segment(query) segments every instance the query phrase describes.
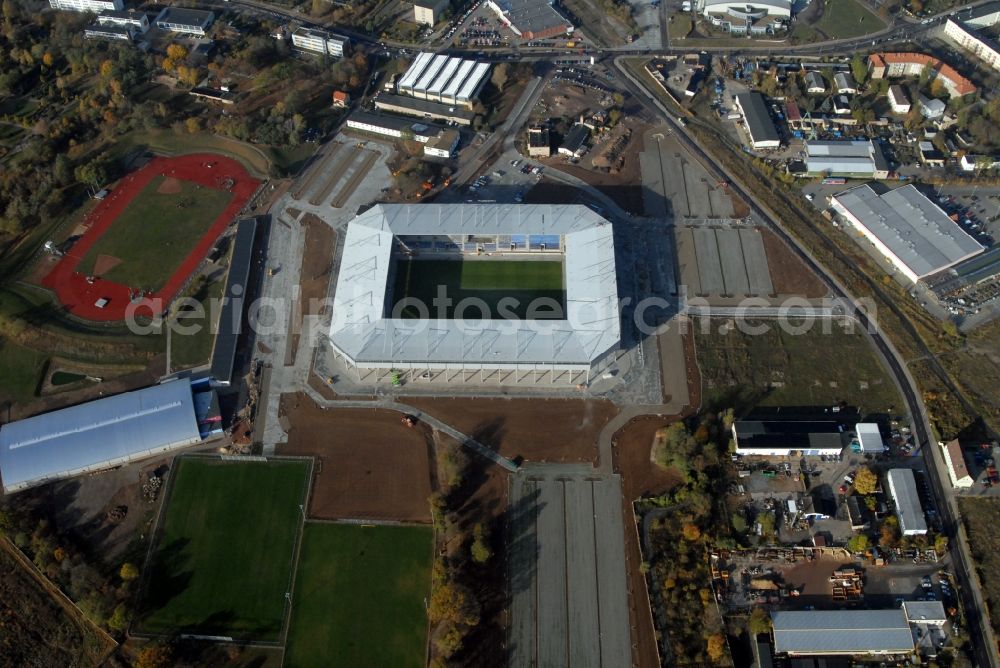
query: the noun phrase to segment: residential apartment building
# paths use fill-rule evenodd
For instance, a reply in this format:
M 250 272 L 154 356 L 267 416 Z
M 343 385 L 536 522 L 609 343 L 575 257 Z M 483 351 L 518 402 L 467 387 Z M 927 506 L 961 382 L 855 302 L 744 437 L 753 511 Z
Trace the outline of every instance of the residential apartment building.
M 154 21 L 157 28 L 170 32 L 201 37 L 206 35 L 215 18 L 213 12 L 182 8 L 166 7 L 160 13 Z
M 319 29 L 300 27 L 292 33 L 292 43 L 294 47 L 306 51 L 330 56 L 336 58 L 341 58 L 345 55 L 349 42 L 348 38 L 339 36 Z
M 448 0 L 439 0 L 436 2 L 425 0 L 418 0 L 414 5 L 414 20 L 417 24 L 430 26 L 432 27 L 440 21 L 444 12 L 449 6 Z
M 124 9 L 123 0 L 49 0 L 50 8 L 57 10 L 98 13 L 104 11 L 120 11 Z
M 940 80 L 951 97 L 956 96 L 960 97 L 978 92 L 976 86 L 970 81 L 958 73 L 954 68 L 931 56 L 918 53 L 904 52 L 902 53 L 878 53 L 870 55 L 868 59 L 869 70 L 872 79 L 895 78 L 910 76 L 919 77 L 926 69 L 930 70 L 934 80 Z
M 995 40 L 973 28 L 968 24 L 950 17 L 946 22 L 943 32 L 945 37 L 957 46 L 970 53 L 993 69 L 1000 70 L 1000 44 Z

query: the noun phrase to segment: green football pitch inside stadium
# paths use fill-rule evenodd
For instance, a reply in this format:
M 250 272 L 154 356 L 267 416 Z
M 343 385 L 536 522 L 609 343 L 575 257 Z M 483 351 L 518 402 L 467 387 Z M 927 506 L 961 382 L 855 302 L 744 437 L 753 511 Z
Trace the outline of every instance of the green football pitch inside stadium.
M 156 634 L 191 633 L 222 636 L 261 641 L 279 641 L 290 585 L 296 538 L 301 525 L 310 468 L 307 461 L 271 460 L 264 462 L 239 462 L 202 458 L 178 458 L 172 473 L 173 479 L 149 564 L 137 625 L 139 632 Z
M 189 181 L 173 180 L 164 188 L 165 177 L 159 175 L 137 194 L 122 213 L 86 253 L 79 265 L 80 272 L 93 276 L 99 268 L 103 279 L 136 288 L 158 290 L 179 266 L 228 205 L 233 196 L 231 192 L 200 186 Z M 110 267 L 106 269 L 98 267 L 98 257 L 108 256 L 102 264 Z
M 394 307 L 407 297 L 426 305 L 427 313 L 423 317 L 434 319 L 453 319 L 456 315 L 456 307 L 465 299 L 476 300 L 475 304 L 484 304 L 489 315 L 484 319 L 483 308 L 471 305 L 462 312 L 461 316 L 468 320 L 491 319 L 502 319 L 508 311 L 513 319 L 527 319 L 532 301 L 536 305 L 532 319 L 563 319 L 566 300 L 562 261 L 485 260 L 397 260 L 392 302 Z M 439 295 L 439 286 L 443 286 L 446 296 L 452 301 L 440 317 L 433 300 Z M 419 310 L 407 304 L 400 313 L 405 318 L 421 318 Z M 535 301 L 544 298 L 545 302 Z
M 363 666 L 421 667 L 425 665 L 427 626 L 425 602 L 429 596 L 433 535 L 431 527 L 395 526 L 368 526 L 307 522 L 304 529 L 285 655 L 285 668 L 352 668 Z

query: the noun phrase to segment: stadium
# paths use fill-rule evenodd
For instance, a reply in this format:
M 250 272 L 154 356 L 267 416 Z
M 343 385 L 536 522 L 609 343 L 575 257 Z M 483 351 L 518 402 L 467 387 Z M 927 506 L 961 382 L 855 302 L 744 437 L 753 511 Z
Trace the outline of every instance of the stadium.
M 620 327 L 612 224 L 583 205 L 436 204 L 408 205 L 382 204 L 361 213 L 348 226 L 337 279 L 329 337 L 334 353 L 363 382 L 376 382 L 388 376 L 453 383 L 514 383 L 585 384 L 619 347 Z

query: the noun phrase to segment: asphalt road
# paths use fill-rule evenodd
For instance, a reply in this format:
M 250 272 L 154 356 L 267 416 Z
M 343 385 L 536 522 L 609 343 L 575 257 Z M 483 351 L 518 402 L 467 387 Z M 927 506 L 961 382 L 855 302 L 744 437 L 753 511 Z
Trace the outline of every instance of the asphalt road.
M 855 317 L 869 335 L 886 362 L 900 390 L 913 421 L 914 434 L 921 446 L 940 507 L 945 532 L 950 538 L 950 552 L 955 572 L 961 586 L 967 626 L 971 639 L 978 666 L 1000 666 L 992 631 L 988 625 L 985 603 L 972 575 L 974 567 L 968 550 L 959 539 L 960 529 L 957 510 L 941 457 L 932 436 L 929 420 L 913 379 L 898 352 L 858 303 L 825 267 L 818 262 L 797 240 L 784 230 L 779 221 L 768 209 L 721 165 L 716 163 L 668 110 L 636 81 L 628 70 L 616 62 L 617 67 L 637 99 L 658 109 L 675 129 L 677 136 L 691 153 L 701 159 L 708 169 L 720 178 L 728 180 L 732 189 L 749 204 L 753 214 L 770 225 L 772 229 L 800 258 L 809 268 L 826 281 L 837 298 L 853 307 Z

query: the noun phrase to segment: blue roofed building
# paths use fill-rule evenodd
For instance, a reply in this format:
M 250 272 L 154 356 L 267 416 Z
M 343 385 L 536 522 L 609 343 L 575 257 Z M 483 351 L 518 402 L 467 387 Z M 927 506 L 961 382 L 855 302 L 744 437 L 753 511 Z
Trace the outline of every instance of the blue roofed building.
M 151 457 L 196 444 L 223 432 L 217 397 L 208 380 L 180 379 L 54 411 L 4 425 L 0 430 L 0 475 L 5 493 L 12 493 L 51 481 L 103 470 Z

